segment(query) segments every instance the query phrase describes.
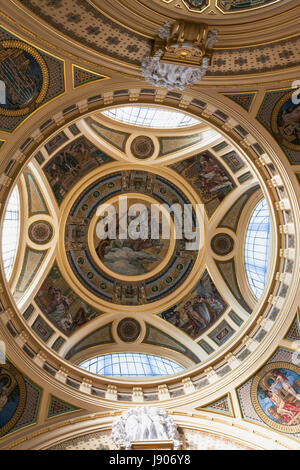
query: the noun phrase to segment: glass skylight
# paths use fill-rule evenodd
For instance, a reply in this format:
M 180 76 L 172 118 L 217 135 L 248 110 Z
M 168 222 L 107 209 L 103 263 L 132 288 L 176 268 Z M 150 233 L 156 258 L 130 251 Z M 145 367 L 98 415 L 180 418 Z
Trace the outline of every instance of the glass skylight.
M 116 353 L 99 356 L 84 362 L 78 366 L 90 372 L 104 376 L 115 377 L 140 377 L 165 376 L 175 374 L 184 370 L 182 366 L 168 359 L 162 357 L 146 354 L 125 352 L 127 353 Z
M 2 255 L 4 267 L 4 271 L 6 276 L 7 281 L 9 280 L 12 272 L 14 262 L 18 244 L 19 234 L 19 195 L 18 190 L 16 185 L 10 197 L 4 219 L 2 231 Z
M 175 128 L 191 126 L 198 124 L 201 122 L 183 113 L 171 111 L 171 110 L 145 106 L 129 106 L 127 107 L 120 107 L 107 110 L 102 112 L 104 115 L 115 120 L 133 125 L 157 128 Z
M 268 263 L 270 248 L 270 215 L 267 203 L 265 199 L 262 199 L 258 204 L 254 210 L 249 223 L 246 236 L 244 256 L 245 256 L 245 265 L 248 282 L 253 293 L 258 301 L 261 296 L 265 287 L 268 267 Z

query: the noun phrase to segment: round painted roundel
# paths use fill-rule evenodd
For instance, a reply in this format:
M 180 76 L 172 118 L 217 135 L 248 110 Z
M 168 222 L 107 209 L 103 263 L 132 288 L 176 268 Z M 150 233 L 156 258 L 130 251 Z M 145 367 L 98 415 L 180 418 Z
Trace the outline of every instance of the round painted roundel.
M 26 402 L 26 385 L 23 377 L 8 360 L 5 364 L 1 365 L 0 372 L 0 438 L 12 430 L 22 415 L 23 414 Z
M 154 198 L 141 195 L 137 198 L 132 194 L 128 193 L 126 205 L 128 212 L 126 224 L 130 227 L 130 211 L 142 203 L 147 211 L 147 228 L 148 236 L 145 238 L 133 239 L 129 237 L 126 239 L 121 239 L 118 231 L 118 225 L 124 218 L 120 212 L 119 197 L 111 201 L 116 213 L 117 224 L 115 240 L 103 239 L 98 237 L 97 232 L 97 223 L 95 226 L 92 251 L 96 251 L 98 258 L 94 257 L 103 270 L 110 271 L 112 275 L 130 277 L 139 275 L 141 279 L 158 270 L 169 260 L 173 253 L 175 244 L 171 240 L 162 238 L 162 230 L 159 231 L 157 239 L 151 238 L 151 204 L 158 203 Z M 91 225 L 94 227 L 93 220 Z
M 36 221 L 31 224 L 29 228 L 28 234 L 31 241 L 37 244 L 44 244 L 48 243 L 51 239 L 53 235 L 53 229 L 50 223 L 46 221 Z
M 284 145 L 290 149 L 294 150 L 299 151 L 300 147 L 300 134 L 299 130 L 300 110 L 300 104 L 293 102 L 293 93 L 288 93 L 283 96 L 278 102 L 274 108 L 272 115 L 272 129 L 275 137 L 279 143 Z
M 234 246 L 234 242 L 232 238 L 228 234 L 222 233 L 214 236 L 211 242 L 211 246 L 215 253 L 221 256 L 225 256 L 226 255 L 232 251 Z
M 275 362 L 267 365 L 256 375 L 252 383 L 251 390 L 251 396 L 253 405 L 256 411 L 262 420 L 272 428 L 283 433 L 300 433 L 300 369 L 295 365 L 283 362 Z
M 140 325 L 138 321 L 132 318 L 124 318 L 124 319 L 120 321 L 117 328 L 117 332 L 121 340 L 125 342 L 134 342 L 138 337 L 140 333 L 141 329 Z
M 49 76 L 47 67 L 44 60 L 39 52 L 34 48 L 29 45 L 17 40 L 1 41 L 0 66 L 0 77 L 5 83 L 6 102 L 0 106 L 0 114 L 8 116 L 21 116 L 33 111 L 36 107 L 42 103 L 47 93 L 49 81 Z
M 137 158 L 141 159 L 145 159 L 151 157 L 154 151 L 154 145 L 153 141 L 150 137 L 146 136 L 138 136 L 132 141 L 131 146 L 131 151 L 133 155 Z

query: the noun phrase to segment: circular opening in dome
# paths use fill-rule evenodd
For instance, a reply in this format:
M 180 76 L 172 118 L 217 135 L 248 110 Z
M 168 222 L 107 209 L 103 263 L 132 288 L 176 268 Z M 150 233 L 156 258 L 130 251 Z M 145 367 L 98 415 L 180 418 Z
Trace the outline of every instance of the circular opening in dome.
M 250 288 L 257 300 L 259 300 L 263 293 L 265 286 L 267 277 L 270 247 L 270 212 L 266 200 L 262 199 L 256 206 L 253 212 L 249 222 L 246 235 L 244 255 L 246 272 L 248 281 Z
M 154 107 L 144 106 L 128 106 L 124 107 L 119 107 L 106 110 L 102 112 L 102 114 L 117 121 L 132 125 L 153 128 L 182 128 L 199 124 L 200 121 L 184 113 Z
M 19 235 L 19 218 L 20 204 L 19 193 L 16 185 L 10 197 L 3 222 L 2 233 L 2 257 L 6 279 L 9 281 L 12 273 L 13 268 L 18 245 Z
M 166 376 L 182 372 L 185 368 L 172 360 L 158 356 L 148 354 L 123 352 L 123 353 L 106 354 L 89 359 L 80 364 L 79 367 L 89 372 L 108 377 L 128 378 L 129 377 L 159 377 Z

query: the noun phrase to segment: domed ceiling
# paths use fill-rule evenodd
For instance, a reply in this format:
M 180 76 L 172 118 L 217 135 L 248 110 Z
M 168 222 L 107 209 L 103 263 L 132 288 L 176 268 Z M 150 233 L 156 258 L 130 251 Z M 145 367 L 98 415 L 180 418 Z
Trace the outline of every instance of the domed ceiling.
M 187 367 L 206 361 L 221 352 L 251 320 L 252 311 L 258 309 L 268 271 L 268 252 L 259 253 L 247 228 L 254 209 L 264 196 L 264 187 L 240 150 L 205 121 L 160 107 L 117 107 L 81 119 L 46 142 L 25 170 L 19 180 L 21 232 L 26 235 L 20 239 L 14 270 L 9 282 L 16 302 L 28 321 L 35 310 L 35 320 L 31 326 L 35 333 L 62 356 L 76 363 L 107 352 L 127 350 L 148 353 L 147 345 L 155 345 L 157 353 Z M 108 204 L 115 209 L 116 226 L 111 235 L 100 236 L 98 230 Z M 122 223 L 127 229 L 141 213 L 146 219 L 146 234 L 133 237 L 129 232 L 122 236 L 120 230 Z M 260 284 L 259 296 L 254 290 L 246 271 L 245 239 L 248 233 L 247 252 L 251 252 L 252 284 Z M 258 235 L 266 245 L 273 240 L 264 228 Z M 267 225 L 271 231 L 269 210 L 266 202 Z M 191 235 L 186 228 L 188 222 Z M 26 211 L 28 216 L 24 225 Z
M 7 87 L 7 104 L 0 104 L 0 145 L 1 149 L 0 202 L 2 255 L 0 279 L 0 348 L 7 347 L 0 373 L 10 377 L 12 388 L 8 390 L 17 407 L 15 415 L 7 405 L 0 446 L 47 448 L 65 440 L 109 430 L 114 414 L 137 404 L 163 406 L 186 427 L 232 437 L 243 446 L 292 448 L 299 444 L 299 335 L 299 184 L 299 105 L 294 102 L 299 72 L 299 4 L 297 0 L 266 1 L 114 0 L 0 0 L 1 30 L 0 71 Z M 219 32 L 207 72 L 201 81 L 182 90 L 169 90 L 146 83 L 141 72 L 142 60 L 153 53 L 160 26 L 180 20 L 205 24 Z M 270 383 L 286 380 L 291 386 L 288 391 L 274 391 L 293 407 L 283 418 L 267 393 Z M 138 220 L 143 221 L 143 237 L 120 236 L 125 225 L 133 235 L 139 231 Z M 104 219 L 112 237 L 102 237 Z M 162 213 L 150 217 L 153 207 L 159 207 Z M 74 435 L 63 429 L 63 423 L 74 428 Z M 15 77 L 23 84 L 15 93 Z M 191 233 L 200 237 L 195 247 Z M 165 236 L 164 227 L 168 225 L 170 236 Z

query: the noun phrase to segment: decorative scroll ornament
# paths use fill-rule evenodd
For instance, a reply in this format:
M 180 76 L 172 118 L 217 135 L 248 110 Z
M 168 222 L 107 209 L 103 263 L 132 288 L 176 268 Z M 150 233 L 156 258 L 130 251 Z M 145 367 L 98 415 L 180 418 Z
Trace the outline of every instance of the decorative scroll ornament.
M 162 441 L 173 441 L 174 450 L 180 449 L 180 444 L 177 426 L 172 418 L 164 410 L 150 407 L 135 407 L 137 408 L 132 408 L 122 414 L 114 423 L 112 427 L 112 437 L 115 443 L 126 450 L 131 450 L 131 442 L 144 441 L 153 441 L 157 440 Z
M 181 22 L 173 25 L 169 22 L 167 22 L 158 29 L 158 36 L 155 40 L 152 56 L 146 56 L 142 62 L 141 69 L 142 74 L 147 82 L 162 88 L 183 90 L 188 86 L 199 82 L 206 73 L 210 64 L 212 55 L 212 49 L 217 40 L 218 31 L 214 29 L 209 32 L 207 26 L 202 24 Z

